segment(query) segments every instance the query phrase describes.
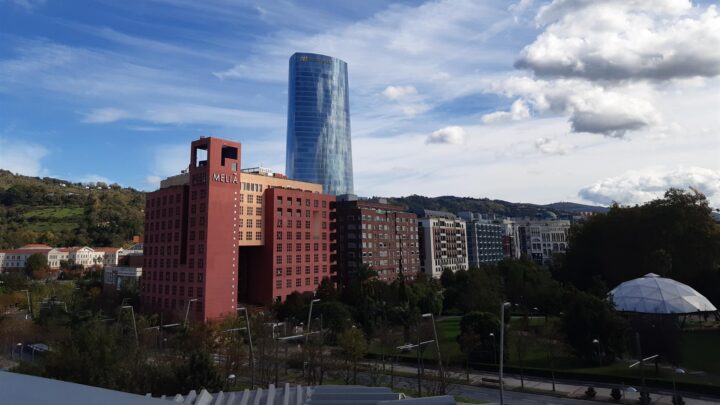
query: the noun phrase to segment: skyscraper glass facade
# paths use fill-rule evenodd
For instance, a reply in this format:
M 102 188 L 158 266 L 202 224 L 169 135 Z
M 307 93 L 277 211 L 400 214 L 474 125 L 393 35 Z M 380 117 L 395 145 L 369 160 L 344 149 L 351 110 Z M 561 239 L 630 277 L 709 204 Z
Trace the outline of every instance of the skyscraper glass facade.
M 323 184 L 324 193 L 337 195 L 353 193 L 353 179 L 347 65 L 339 59 L 323 55 L 306 53 L 296 53 L 290 58 L 289 69 L 288 113 L 286 161 L 286 172 L 289 178 Z

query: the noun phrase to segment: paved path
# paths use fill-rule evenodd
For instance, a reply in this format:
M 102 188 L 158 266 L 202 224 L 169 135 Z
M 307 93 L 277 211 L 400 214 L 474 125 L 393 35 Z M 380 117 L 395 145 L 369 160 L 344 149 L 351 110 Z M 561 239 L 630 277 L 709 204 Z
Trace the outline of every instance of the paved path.
M 534 377 L 530 378 L 524 378 L 524 388 L 529 391 L 542 392 L 538 394 L 520 392 L 521 381 L 518 375 L 505 375 L 504 380 L 506 403 L 514 404 L 516 401 L 510 402 L 510 398 L 515 398 L 523 403 L 542 404 L 597 404 L 597 401 L 610 402 L 611 384 L 577 382 L 573 384 L 565 382 L 555 384 L 555 393 L 565 398 L 554 397 L 552 393 L 552 380 Z M 497 373 L 482 372 L 471 372 L 469 385 L 451 383 L 454 390 L 460 390 L 451 394 L 488 401 L 499 402 L 499 391 L 496 384 L 490 383 L 483 383 L 482 378 L 497 380 Z M 651 390 L 652 404 L 661 405 L 672 405 L 672 391 L 661 390 L 656 393 Z M 707 398 L 694 394 L 692 399 L 684 395 L 686 405 L 707 405 L 720 403 L 717 398 Z M 395 364 L 395 371 L 410 375 L 417 374 L 417 369 L 413 366 Z M 592 384 L 596 391 L 595 401 L 582 400 L 585 390 Z M 626 392 L 626 403 L 631 404 L 636 403 L 639 396 L 638 392 Z M 452 381 L 466 381 L 466 373 L 449 372 Z M 417 389 L 417 379 L 406 377 L 415 382 L 407 388 Z M 437 374 L 435 370 L 426 368 L 425 372 L 428 376 Z M 551 395 L 542 395 L 543 392 Z

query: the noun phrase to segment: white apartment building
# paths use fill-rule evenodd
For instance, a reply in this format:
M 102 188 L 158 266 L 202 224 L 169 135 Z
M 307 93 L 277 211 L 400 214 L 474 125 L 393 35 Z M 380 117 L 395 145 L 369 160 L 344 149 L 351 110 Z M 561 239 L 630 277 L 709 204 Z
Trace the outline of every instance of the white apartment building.
M 0 250 L 0 272 L 8 270 L 18 270 L 24 268 L 29 257 L 33 254 L 39 253 L 46 256 L 48 265 L 52 269 L 59 269 L 61 261 L 66 261 L 71 264 L 79 264 L 86 268 L 98 265 L 102 266 L 107 265 L 117 265 L 119 258 L 123 255 L 124 251 L 120 248 L 100 248 L 82 247 L 60 248 L 53 248 L 47 245 L 37 244 L 29 244 L 16 249 L 10 249 Z
M 522 253 L 534 261 L 539 264 L 546 264 L 552 262 L 554 254 L 564 253 L 568 245 L 568 235 L 571 224 L 569 220 L 549 219 L 551 220 L 535 220 L 521 221 L 517 223 L 520 242 L 520 249 Z
M 439 278 L 445 268 L 455 271 L 468 269 L 467 233 L 465 221 L 450 213 L 427 210 L 423 210 L 418 213 L 418 229 L 420 240 L 420 251 L 421 271 L 433 278 Z

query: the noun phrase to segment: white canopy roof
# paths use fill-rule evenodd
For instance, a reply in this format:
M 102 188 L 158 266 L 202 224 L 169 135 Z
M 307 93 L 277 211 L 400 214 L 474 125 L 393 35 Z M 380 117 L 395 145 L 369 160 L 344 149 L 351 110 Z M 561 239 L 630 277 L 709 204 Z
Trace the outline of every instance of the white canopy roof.
M 609 293 L 617 311 L 659 314 L 682 314 L 717 311 L 716 307 L 702 295 L 689 286 L 668 278 L 664 278 L 654 273 L 649 273 L 645 276 L 622 283 Z

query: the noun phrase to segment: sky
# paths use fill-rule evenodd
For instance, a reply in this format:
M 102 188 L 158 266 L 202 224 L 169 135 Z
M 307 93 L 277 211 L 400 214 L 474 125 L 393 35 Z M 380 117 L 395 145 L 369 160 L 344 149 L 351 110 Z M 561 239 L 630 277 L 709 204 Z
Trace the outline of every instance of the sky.
M 537 203 L 568 201 L 603 205 L 641 203 L 660 196 L 668 187 L 692 187 L 706 194 L 713 205 L 720 208 L 720 17 L 715 3 L 680 0 L 605 0 L 497 1 L 461 0 L 389 2 L 378 0 L 350 1 L 131 0 L 117 1 L 0 0 L 0 168 L 31 176 L 47 176 L 82 182 L 103 181 L 153 191 L 162 178 L 179 173 L 189 162 L 189 142 L 205 135 L 241 141 L 243 167 L 262 165 L 283 173 L 285 165 L 288 61 L 293 52 L 314 52 L 333 56 L 348 62 L 355 192 L 361 196 L 452 195 Z

